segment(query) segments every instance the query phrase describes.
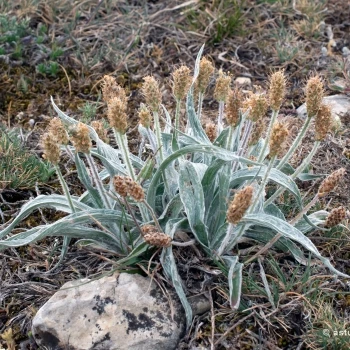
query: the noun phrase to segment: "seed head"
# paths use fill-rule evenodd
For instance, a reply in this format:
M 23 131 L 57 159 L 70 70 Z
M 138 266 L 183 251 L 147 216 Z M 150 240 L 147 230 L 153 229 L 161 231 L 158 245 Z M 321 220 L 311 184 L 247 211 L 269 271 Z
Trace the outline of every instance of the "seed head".
M 248 145 L 251 146 L 256 145 L 262 136 L 263 132 L 265 131 L 265 127 L 266 125 L 264 119 L 261 118 L 255 123 L 254 124 L 251 135 L 249 141 Z
M 48 127 L 48 131 L 56 140 L 58 144 L 60 144 L 67 145 L 69 141 L 69 138 L 61 119 L 54 117 L 50 122 Z
M 216 81 L 216 84 L 214 92 L 214 98 L 218 101 L 226 101 L 228 95 L 230 90 L 231 76 L 226 74 L 221 70 L 219 72 L 219 76 Z
M 92 143 L 89 134 L 89 128 L 84 124 L 80 122 L 79 122 L 76 128 L 72 131 L 71 140 L 73 143 L 76 152 L 80 152 L 88 154 L 89 153 L 92 146 Z
M 144 96 L 147 104 L 153 112 L 157 112 L 161 103 L 162 97 L 158 82 L 156 81 L 154 77 L 150 76 L 146 76 L 144 79 L 144 82 L 142 86 L 142 93 Z
M 119 97 L 113 97 L 108 103 L 108 108 L 107 115 L 110 125 L 116 129 L 119 132 L 123 134 L 126 132 L 127 128 L 127 116 L 126 112 L 127 106 Z
M 210 80 L 211 77 L 214 72 L 214 67 L 212 63 L 207 58 L 203 57 L 200 61 L 199 68 L 199 74 L 196 81 L 196 86 L 198 90 L 200 93 L 204 93 L 209 84 Z
M 125 182 L 125 178 L 126 177 L 122 176 L 117 175 L 119 176 L 114 176 L 113 181 L 114 188 L 115 190 L 120 196 L 125 197 L 128 195 L 128 186 Z
M 205 127 L 205 131 L 210 141 L 213 143 L 217 136 L 217 128 L 215 124 L 210 122 L 208 123 L 207 123 Z
M 186 66 L 181 66 L 181 67 L 175 70 L 172 75 L 173 75 L 173 91 L 174 95 L 177 100 L 183 100 L 186 95 L 191 85 L 192 79 L 191 75 L 190 74 L 190 69 Z
M 258 93 L 251 93 L 250 97 L 245 101 L 244 100 L 244 105 L 245 109 L 250 108 L 250 112 L 249 113 L 248 118 L 255 122 L 259 119 L 264 118 L 267 112 L 269 106 L 268 105 L 268 101 L 265 95 L 266 94 Z
M 145 127 L 145 128 L 149 128 L 152 122 L 152 116 L 149 110 L 145 104 L 141 103 L 139 111 L 139 116 L 141 125 Z
M 157 247 L 168 247 L 171 245 L 171 241 L 172 241 L 171 237 L 165 234 L 166 233 L 159 232 L 157 228 L 155 226 L 151 225 L 145 225 L 141 228 L 143 236 L 143 237 L 146 243 Z
M 41 139 L 41 145 L 44 151 L 43 158 L 56 165 L 59 162 L 60 158 L 60 148 L 56 138 L 55 137 L 52 133 L 48 132 L 43 135 Z
M 307 115 L 310 119 L 310 117 L 314 117 L 317 113 L 321 105 L 324 93 L 324 90 L 323 83 L 319 76 L 314 76 L 309 79 L 306 86 L 306 103 Z
M 103 100 L 108 103 L 112 98 L 117 97 L 121 100 L 126 104 L 127 104 L 127 99 L 125 91 L 121 86 L 117 83 L 115 78 L 107 75 L 106 74 L 103 78 L 102 87 L 102 92 Z
M 243 217 L 245 213 L 251 204 L 252 203 L 253 193 L 253 187 L 251 186 L 246 186 L 245 188 L 237 192 L 234 197 L 229 206 L 227 213 L 227 221 L 232 224 L 237 224 Z
M 286 140 L 287 140 L 288 134 L 288 130 L 283 123 L 277 122 L 273 125 L 273 127 L 271 132 L 271 136 L 269 142 L 270 149 L 270 153 L 269 154 L 271 158 L 277 155 L 283 147 Z
M 329 214 L 326 220 L 325 225 L 326 228 L 330 228 L 336 226 L 342 222 L 346 217 L 346 210 L 344 207 L 340 206 L 341 207 L 335 208 L 329 213 Z
M 141 186 L 131 178 L 127 176 L 115 176 L 113 180 L 114 187 L 117 193 L 123 197 L 126 197 L 127 195 L 131 196 L 134 200 L 138 201 L 142 201 L 145 197 L 144 192 Z
M 333 191 L 338 185 L 340 181 L 346 173 L 346 171 L 344 168 L 340 168 L 332 173 L 325 179 L 322 182 L 318 191 L 318 197 L 322 197 L 326 196 L 329 192 Z
M 99 121 L 96 120 L 91 122 L 91 127 L 93 127 L 97 134 L 100 139 L 106 143 L 108 143 L 109 140 L 107 136 L 107 131 L 104 127 L 103 123 L 100 121 Z
M 315 122 L 315 140 L 316 140 L 320 141 L 325 139 L 327 133 L 330 129 L 332 124 L 332 115 L 330 107 L 322 103 L 316 115 Z
M 242 99 L 243 97 L 241 92 L 238 88 L 234 88 L 236 89 L 230 91 L 227 98 L 226 107 L 226 120 L 229 125 L 233 127 L 237 126 L 238 123 L 240 118 L 240 109 L 242 106 Z
M 269 99 L 271 108 L 276 111 L 280 109 L 281 106 L 286 93 L 286 82 L 283 70 L 273 73 L 270 77 Z

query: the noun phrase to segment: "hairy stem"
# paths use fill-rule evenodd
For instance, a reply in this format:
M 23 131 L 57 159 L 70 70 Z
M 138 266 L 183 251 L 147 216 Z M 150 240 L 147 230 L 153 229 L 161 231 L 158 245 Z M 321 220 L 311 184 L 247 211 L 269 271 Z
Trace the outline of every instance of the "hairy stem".
M 175 119 L 175 123 L 174 136 L 177 141 L 179 127 L 180 123 L 180 113 L 181 103 L 181 99 L 176 99 L 176 104 Z
M 155 125 L 155 130 L 157 141 L 157 149 L 159 149 L 159 154 L 160 162 L 162 163 L 164 158 L 163 149 L 162 137 L 161 133 L 161 129 L 160 125 L 159 116 L 158 112 L 154 111 L 153 112 L 154 119 Z
M 311 117 L 307 117 L 305 122 L 301 130 L 286 154 L 285 155 L 280 162 L 277 167 L 277 169 L 281 169 L 289 160 L 302 140 L 306 132 L 307 131 L 311 121 Z
M 274 124 L 277 117 L 279 111 L 278 110 L 274 110 L 273 109 L 272 114 L 268 128 L 265 140 L 263 147 L 260 152 L 258 159 L 258 163 L 259 162 L 263 161 L 265 152 L 269 141 L 270 140 L 273 124 Z
M 223 125 L 224 107 L 224 101 L 219 101 L 219 111 L 217 125 L 217 134 L 220 135 L 223 129 Z
M 95 164 L 93 159 L 90 154 L 86 154 L 86 157 L 90 168 L 92 173 L 93 179 L 103 203 L 106 208 L 110 209 L 112 208 L 110 203 L 106 195 L 106 193 L 101 180 L 99 177 L 97 168 Z
M 202 92 L 199 92 L 198 97 L 198 106 L 197 115 L 200 122 L 201 120 L 202 107 L 204 95 Z
M 69 205 L 72 211 L 72 213 L 75 213 L 76 211 L 74 207 L 73 203 L 69 190 L 68 186 L 64 178 L 63 177 L 58 165 L 55 165 L 55 168 L 59 178 L 60 183 L 62 187 L 64 193 L 67 198 Z
M 313 198 L 311 202 L 309 202 L 297 216 L 289 222 L 293 226 L 300 221 L 304 214 L 305 214 L 318 202 L 319 198 L 318 194 L 317 193 L 314 198 Z
M 126 165 L 126 168 L 130 177 L 134 180 L 136 179 L 135 173 L 131 162 L 129 148 L 128 149 L 127 139 L 125 134 L 122 134 L 118 131 L 114 129 L 114 131 L 117 143 L 120 150 L 122 154 L 123 160 Z

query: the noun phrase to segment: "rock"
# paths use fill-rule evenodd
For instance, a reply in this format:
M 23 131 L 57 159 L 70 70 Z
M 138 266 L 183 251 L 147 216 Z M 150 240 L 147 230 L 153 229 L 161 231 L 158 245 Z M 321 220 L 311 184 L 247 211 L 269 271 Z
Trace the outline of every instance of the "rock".
M 235 83 L 239 86 L 246 86 L 251 85 L 251 79 L 248 77 L 238 77 L 235 79 Z
M 350 112 L 350 99 L 347 95 L 339 94 L 338 95 L 328 96 L 323 98 L 323 103 L 327 104 L 328 105 L 332 108 L 332 111 L 333 119 L 336 120 L 340 117 L 349 112 Z M 306 105 L 304 102 L 304 104 L 300 106 L 297 110 L 298 116 L 304 119 L 306 118 Z
M 80 350 L 93 349 L 124 350 L 164 350 L 176 349 L 177 345 L 185 330 L 185 316 L 181 305 L 177 298 L 172 296 L 172 308 L 160 289 L 148 278 L 133 274 L 122 273 L 96 280 L 82 279 L 64 284 L 60 290 L 52 296 L 44 306 L 40 308 L 33 320 L 32 331 L 34 337 L 40 348 Z M 172 310 L 174 314 L 174 321 L 172 317 Z

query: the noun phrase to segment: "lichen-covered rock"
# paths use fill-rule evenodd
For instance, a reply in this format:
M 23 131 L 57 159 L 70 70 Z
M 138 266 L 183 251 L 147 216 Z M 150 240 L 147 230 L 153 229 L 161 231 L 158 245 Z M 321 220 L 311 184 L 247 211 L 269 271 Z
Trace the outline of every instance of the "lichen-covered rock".
M 179 341 L 185 330 L 185 319 L 181 305 L 176 297 L 172 298 L 172 311 L 167 299 L 155 284 L 148 278 L 137 275 L 123 273 L 95 280 L 84 279 L 67 283 L 55 294 L 48 301 L 37 313 L 33 320 L 32 330 L 35 339 L 39 346 L 53 350 L 67 349 L 74 350 L 96 349 L 115 350 L 167 350 L 176 349 Z

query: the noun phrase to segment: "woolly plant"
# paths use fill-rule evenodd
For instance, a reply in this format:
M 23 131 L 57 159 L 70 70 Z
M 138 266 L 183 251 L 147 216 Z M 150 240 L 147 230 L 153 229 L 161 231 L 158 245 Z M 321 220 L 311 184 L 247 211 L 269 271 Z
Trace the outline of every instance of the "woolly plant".
M 203 47 L 197 57 L 193 77 L 187 67 L 181 67 L 173 72 L 173 90 L 176 104 L 174 122 L 163 104 L 158 82 L 152 77 L 145 77 L 142 88 L 145 104 L 141 104 L 139 130 L 142 139 L 139 156 L 129 152 L 126 134 L 127 126 L 127 95 L 111 76 L 106 76 L 102 87 L 103 97 L 107 105 L 107 117 L 119 148 L 115 149 L 105 143 L 106 133 L 103 125 L 95 122 L 93 127 L 82 123 L 62 112 L 51 98 L 52 104 L 59 117 L 54 119 L 42 141 L 46 159 L 54 165 L 63 188 L 64 195 L 41 195 L 25 204 L 13 221 L 0 231 L 0 248 L 23 246 L 49 236 L 64 236 L 62 258 L 72 237 L 86 243 L 96 244 L 116 254 L 118 264 L 133 264 L 141 259 L 146 251 L 155 247 L 161 250 L 161 261 L 164 273 L 176 290 L 186 312 L 188 326 L 192 318 L 192 311 L 186 297 L 173 253 L 173 248 L 195 244 L 227 274 L 231 307 L 236 310 L 240 304 L 243 262 L 239 255 L 239 243 L 243 240 L 266 245 L 245 263 L 253 260 L 274 244 L 275 248 L 289 252 L 302 264 L 309 263 L 303 252 L 307 250 L 335 275 L 349 277 L 332 266 L 328 259 L 322 256 L 306 234 L 316 229 L 327 230 L 330 226 L 339 224 L 345 216 L 345 209 L 339 208 L 330 214 L 324 210 L 308 213 L 317 201 L 335 188 L 344 174 L 344 170 L 340 169 L 324 179 L 316 196 L 310 203 L 303 204 L 295 179 L 310 180 L 316 177 L 305 172 L 320 143 L 324 139 L 331 121 L 330 109 L 322 103 L 323 88 L 321 80 L 316 76 L 309 79 L 306 88 L 307 117 L 302 128 L 287 152 L 283 151 L 288 132 L 283 120 L 277 118 L 287 88 L 283 71 L 276 72 L 270 77 L 268 94 L 261 91 L 251 93 L 245 101 L 240 89 L 231 89 L 231 77 L 220 70 L 213 94 L 219 105 L 217 122 L 201 126 L 202 102 L 215 69 L 208 59 L 201 58 Z M 51 207 L 68 214 L 60 220 L 15 234 L 11 233 L 17 224 L 37 208 Z M 75 161 L 79 178 L 87 191 L 79 197 L 72 195 L 59 169 L 60 154 L 64 149 Z M 296 170 L 288 162 L 301 142 L 313 119 L 316 125 L 315 146 Z M 279 207 L 278 198 L 285 190 L 294 197 L 299 211 L 296 217 L 288 221 Z M 145 159 L 141 157 L 145 141 L 151 146 L 152 155 Z M 274 182 L 276 192 L 266 199 L 266 185 Z M 177 234 L 180 230 L 188 233 L 190 240 L 186 242 L 180 241 Z M 186 107 L 186 116 L 180 115 L 183 103 Z M 97 159 L 104 166 L 101 171 L 96 164 Z M 264 125 L 270 108 L 270 121 Z M 70 141 L 65 127 L 71 130 Z M 160 115 L 165 116 L 162 129 Z

